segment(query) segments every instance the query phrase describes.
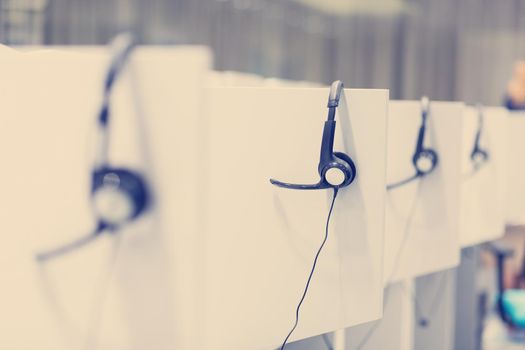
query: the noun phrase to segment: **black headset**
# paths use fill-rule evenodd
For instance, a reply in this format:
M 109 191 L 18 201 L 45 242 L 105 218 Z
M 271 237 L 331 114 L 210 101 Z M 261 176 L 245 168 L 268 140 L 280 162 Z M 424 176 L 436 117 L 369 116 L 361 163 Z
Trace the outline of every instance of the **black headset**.
M 104 91 L 102 103 L 98 115 L 98 125 L 100 129 L 101 137 L 100 143 L 101 147 L 101 156 L 92 172 L 91 181 L 91 197 L 92 207 L 98 222 L 96 228 L 88 235 L 52 250 L 37 254 L 35 258 L 39 261 L 45 261 L 72 251 L 92 241 L 105 232 L 113 233 L 124 225 L 142 215 L 149 206 L 150 198 L 148 187 L 142 175 L 135 171 L 121 167 L 112 167 L 108 162 L 108 149 L 110 110 L 110 98 L 116 79 L 122 71 L 135 46 L 133 38 L 127 34 L 116 37 L 112 45 L 114 51 L 104 83 Z
M 415 151 L 412 157 L 412 162 L 416 172 L 414 175 L 406 179 L 393 184 L 387 185 L 387 190 L 394 189 L 417 179 L 425 176 L 433 171 L 438 164 L 438 157 L 437 153 L 434 149 L 425 147 L 424 143 L 427 119 L 429 114 L 429 109 L 430 101 L 426 96 L 421 99 L 421 112 L 422 120 L 418 135 Z
M 335 117 L 341 94 L 343 90 L 343 83 L 340 81 L 336 81 L 331 84 L 328 102 L 328 117 L 324 125 L 318 169 L 320 179 L 318 183 L 309 185 L 284 183 L 270 178 L 270 182 L 274 185 L 285 188 L 301 190 L 312 190 L 332 188 L 337 189 L 350 185 L 354 180 L 356 176 L 356 168 L 352 159 L 345 153 L 333 151 L 334 137 L 336 124 Z
M 476 134 L 473 148 L 470 155 L 470 158 L 473 164 L 475 172 L 477 170 L 485 163 L 489 160 L 489 154 L 488 150 L 484 148 L 480 145 L 480 141 L 483 130 L 484 121 L 483 108 L 481 105 L 477 105 L 478 117 L 478 128 Z

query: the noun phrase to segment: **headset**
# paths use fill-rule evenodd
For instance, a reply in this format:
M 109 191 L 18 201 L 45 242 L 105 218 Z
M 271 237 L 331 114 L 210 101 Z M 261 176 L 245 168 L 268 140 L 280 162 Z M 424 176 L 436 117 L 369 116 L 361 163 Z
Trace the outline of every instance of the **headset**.
M 480 105 L 477 106 L 478 114 L 478 128 L 476 133 L 474 145 L 470 155 L 470 158 L 473 164 L 475 171 L 480 169 L 481 166 L 489 160 L 489 154 L 488 150 L 484 148 L 480 145 L 480 141 L 483 130 L 484 122 L 483 107 Z
M 91 177 L 91 197 L 92 209 L 98 221 L 95 229 L 89 234 L 76 240 L 59 247 L 36 255 L 37 261 L 45 261 L 68 253 L 92 241 L 106 232 L 113 233 L 126 224 L 144 214 L 150 203 L 150 193 L 146 182 L 141 174 L 133 170 L 122 167 L 112 167 L 108 161 L 108 149 L 110 110 L 110 99 L 116 80 L 123 70 L 135 46 L 134 38 L 126 33 L 117 37 L 111 45 L 114 51 L 105 77 L 102 103 L 98 115 L 98 124 L 100 135 L 100 157 L 95 164 Z
M 429 113 L 429 108 L 430 102 L 428 97 L 424 96 L 421 100 L 421 112 L 422 120 L 418 135 L 415 151 L 412 158 L 412 162 L 416 172 L 414 175 L 406 179 L 393 184 L 387 185 L 387 190 L 394 189 L 427 175 L 433 171 L 438 164 L 438 155 L 435 150 L 424 146 L 425 135 L 426 131 L 426 125 Z
M 356 168 L 352 158 L 343 152 L 333 152 L 334 138 L 336 124 L 335 117 L 341 94 L 344 84 L 340 81 L 336 81 L 331 84 L 328 102 L 328 117 L 324 124 L 318 169 L 320 179 L 317 184 L 294 184 L 282 182 L 274 179 L 269 179 L 272 184 L 280 187 L 299 190 L 314 190 L 332 188 L 337 189 L 345 187 L 351 184 L 354 180 L 356 176 Z
M 331 216 L 339 189 L 348 186 L 355 180 L 356 174 L 356 167 L 351 157 L 344 153 L 333 151 L 334 138 L 336 123 L 335 118 L 336 112 L 343 89 L 343 83 L 340 81 L 334 81 L 331 86 L 328 101 L 328 117 L 324 125 L 318 169 L 320 179 L 318 183 L 309 185 L 284 183 L 270 178 L 271 184 L 284 188 L 300 190 L 312 190 L 332 188 L 334 191 L 326 223 L 324 238 L 316 254 L 302 295 L 296 308 L 294 324 L 281 345 L 280 350 L 284 350 L 292 334 L 298 325 L 300 309 L 307 295 L 312 278 L 315 271 L 320 254 L 328 239 L 329 231 L 329 225 Z

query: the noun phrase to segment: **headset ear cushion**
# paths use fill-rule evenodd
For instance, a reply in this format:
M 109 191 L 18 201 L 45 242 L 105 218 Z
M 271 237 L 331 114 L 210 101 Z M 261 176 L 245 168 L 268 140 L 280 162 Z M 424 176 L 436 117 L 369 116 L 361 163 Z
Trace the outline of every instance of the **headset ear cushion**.
M 352 159 L 347 154 L 340 152 L 334 152 L 334 156 L 345 163 L 346 163 L 349 173 L 349 177 L 348 184 L 349 184 L 355 179 L 356 173 L 356 168 L 354 163 Z
M 479 155 L 479 159 L 481 162 L 485 162 L 489 159 L 488 152 L 482 149 L 478 149 L 476 153 L 477 154 Z
M 420 151 L 414 155 L 413 159 L 413 163 L 415 167 L 419 174 L 427 174 L 434 170 L 438 164 L 438 156 L 434 149 L 427 148 Z M 426 160 L 430 162 L 427 166 L 422 168 L 421 164 L 421 160 Z M 424 166 L 427 163 L 423 163 Z
M 149 203 L 149 194 L 147 186 L 141 175 L 133 171 L 123 168 L 116 168 L 104 167 L 94 172 L 92 186 L 92 194 L 94 194 L 104 187 L 107 176 L 114 176 L 116 180 L 115 188 L 125 195 L 130 201 L 132 209 L 128 219 L 132 219 L 140 215 L 145 209 Z

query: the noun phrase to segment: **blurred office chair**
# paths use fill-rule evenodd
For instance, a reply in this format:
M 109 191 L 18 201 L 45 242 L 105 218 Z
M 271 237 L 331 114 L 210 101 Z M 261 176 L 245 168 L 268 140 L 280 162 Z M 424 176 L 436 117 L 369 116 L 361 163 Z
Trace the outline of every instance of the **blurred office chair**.
M 504 323 L 509 331 L 509 335 L 512 340 L 516 340 L 525 341 L 525 288 L 525 258 L 522 264 L 521 271 L 516 277 L 511 288 L 507 289 L 504 282 L 505 270 L 505 263 L 506 259 L 515 255 L 512 249 L 496 244 L 492 243 L 488 245 L 496 260 L 497 276 L 497 296 L 496 305 L 498 314 L 500 318 Z

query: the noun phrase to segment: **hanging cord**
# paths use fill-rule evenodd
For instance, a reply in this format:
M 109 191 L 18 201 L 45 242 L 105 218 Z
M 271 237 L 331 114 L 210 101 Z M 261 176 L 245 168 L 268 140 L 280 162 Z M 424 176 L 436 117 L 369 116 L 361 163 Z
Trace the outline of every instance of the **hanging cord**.
M 324 343 L 326 346 L 327 350 L 333 350 L 333 346 L 332 345 L 329 338 L 328 338 L 327 334 L 322 334 L 322 338 Z
M 428 324 L 428 317 L 424 317 L 425 313 L 424 313 L 418 298 L 414 291 L 415 290 L 407 290 L 404 284 L 399 285 L 405 295 L 410 297 L 414 305 L 416 317 L 418 324 L 422 327 L 426 327 Z M 442 276 L 438 283 L 439 285 L 430 307 L 428 315 L 434 314 L 437 310 L 437 307 L 441 304 L 442 298 L 438 297 L 441 296 L 447 283 L 448 279 Z M 382 320 L 376 322 L 356 348 L 356 350 L 361 350 L 375 332 L 379 326 Z M 385 308 L 388 304 L 390 296 L 390 289 L 385 296 Z
M 355 349 L 358 350 L 362 349 L 367 343 L 368 341 L 375 332 L 381 323 L 381 320 L 378 320 L 369 330 L 365 335 L 361 341 L 356 347 Z M 385 309 L 388 304 L 390 295 L 389 291 L 385 296 L 384 301 L 384 307 Z
M 435 294 L 431 300 L 432 300 L 430 307 L 428 311 L 427 315 L 431 315 L 437 312 L 437 308 L 441 303 L 442 299 L 441 297 L 445 289 L 448 284 L 448 279 L 443 271 L 442 274 L 439 278 Z M 404 292 L 410 296 L 414 303 L 416 316 L 419 326 L 424 327 L 428 326 L 428 317 L 423 316 L 427 313 L 424 313 L 418 298 L 414 290 L 407 290 L 403 285 L 402 287 Z
M 395 257 L 392 270 L 386 281 L 388 284 L 398 271 L 401 260 L 401 258 L 412 232 L 412 227 L 415 214 L 417 207 L 419 197 L 421 193 L 422 185 L 422 178 L 417 184 L 416 192 L 413 199 L 411 206 L 408 213 L 404 231 L 401 243 L 398 251 Z
M 308 291 L 317 263 L 319 257 L 322 250 L 324 246 L 327 241 L 329 232 L 329 225 L 331 216 L 334 206 L 338 191 L 338 189 L 334 187 L 334 192 L 326 223 L 325 234 L 324 238 L 315 256 L 311 270 L 308 278 L 301 298 L 297 306 L 295 314 L 295 322 L 292 328 L 284 340 L 280 350 L 284 350 L 287 344 L 290 337 L 295 330 L 298 325 L 299 319 L 299 315 L 301 306 L 304 301 Z
M 410 298 L 413 301 L 415 310 L 416 318 L 418 323 L 421 327 L 425 327 L 429 324 L 428 317 L 425 317 L 425 313 L 424 313 L 418 298 L 414 290 L 407 290 L 403 284 L 401 284 L 401 287 L 406 296 Z M 441 299 L 440 296 L 446 284 L 447 278 L 443 278 L 439 280 L 438 287 L 436 294 L 433 299 L 430 309 L 430 313 L 426 315 L 432 315 L 436 310 L 438 303 Z M 405 237 L 403 240 L 402 247 L 396 258 L 396 264 L 395 268 L 397 270 L 399 263 L 401 255 L 401 251 L 406 244 L 409 235 L 409 231 L 412 223 L 412 217 L 407 222 L 407 230 L 405 233 Z M 418 192 L 414 201 L 414 204 L 412 212 L 409 216 L 413 216 L 415 207 L 416 207 L 417 198 L 419 195 L 419 187 Z M 396 271 L 394 270 L 393 272 L 387 281 L 391 280 Z
M 95 292 L 93 298 L 93 304 L 86 330 L 86 334 L 84 350 L 93 350 L 97 348 L 97 344 L 100 327 L 102 322 L 104 306 L 107 299 L 107 295 L 109 291 L 114 271 L 116 267 L 119 250 L 122 239 L 122 235 L 116 235 L 112 249 L 109 256 L 107 265 L 103 267 L 103 269 L 100 274 L 99 281 L 97 284 L 99 286 Z
M 407 216 L 407 219 L 403 236 L 399 249 L 395 257 L 392 270 L 386 281 L 387 283 L 390 282 L 397 272 L 400 264 L 402 254 L 410 236 L 411 232 L 412 225 L 416 210 L 418 201 L 422 186 L 422 178 L 417 184 L 417 189 Z M 360 343 L 357 345 L 356 350 L 359 350 L 363 348 L 371 337 L 375 332 L 379 326 L 382 320 L 378 320 L 370 329 L 366 334 Z M 385 294 L 384 303 L 384 309 L 388 304 L 390 294 L 390 290 Z M 414 298 L 416 310 L 418 302 Z
M 424 314 L 422 310 L 423 310 L 415 292 L 413 288 L 409 290 L 403 285 L 401 285 L 402 290 L 405 295 L 413 302 L 414 306 L 414 311 L 416 316 L 416 320 L 419 325 L 425 327 L 428 323 L 428 318 L 427 318 L 423 316 Z

